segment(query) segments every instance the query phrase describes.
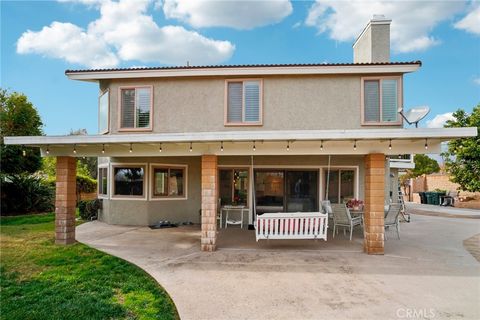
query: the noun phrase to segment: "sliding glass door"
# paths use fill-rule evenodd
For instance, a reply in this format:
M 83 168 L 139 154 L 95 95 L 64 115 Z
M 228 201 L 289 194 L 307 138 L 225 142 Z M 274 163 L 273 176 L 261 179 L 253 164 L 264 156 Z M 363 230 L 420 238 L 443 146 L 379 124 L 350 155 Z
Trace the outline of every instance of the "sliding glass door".
M 295 170 L 259 170 L 255 172 L 255 187 L 256 213 L 261 214 L 269 212 L 311 212 L 318 211 L 318 171 L 314 170 L 309 171 Z
M 331 203 L 346 203 L 350 199 L 354 199 L 354 195 L 355 171 L 352 169 L 331 169 L 329 175 L 327 170 L 324 171 L 324 199 L 327 199 L 331 201 Z

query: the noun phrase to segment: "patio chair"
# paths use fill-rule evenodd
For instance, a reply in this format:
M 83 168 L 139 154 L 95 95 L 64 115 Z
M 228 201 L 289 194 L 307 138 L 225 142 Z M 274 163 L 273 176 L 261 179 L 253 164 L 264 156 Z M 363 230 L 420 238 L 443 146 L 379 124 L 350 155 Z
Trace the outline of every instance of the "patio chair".
M 232 225 L 240 225 L 241 229 L 243 229 L 243 208 L 230 208 L 226 211 L 225 224 L 225 228 L 227 228 L 229 224 Z
M 395 227 L 397 232 L 398 239 L 400 239 L 399 230 L 399 216 L 402 208 L 400 203 L 394 203 L 390 205 L 385 217 L 384 221 L 385 231 L 385 239 L 387 239 L 387 235 L 386 230 L 390 228 L 391 227 Z
M 322 202 L 321 200 L 322 212 L 327 214 L 329 219 L 333 219 L 333 211 L 332 209 L 330 200 L 323 200 Z
M 345 204 L 332 204 L 333 218 L 334 223 L 333 234 L 333 238 L 335 237 L 335 233 L 338 232 L 338 227 L 344 227 L 344 233 L 346 229 L 345 228 L 349 228 L 350 232 L 350 242 L 352 239 L 352 234 L 354 226 L 362 226 L 362 216 L 352 218 L 351 214 Z

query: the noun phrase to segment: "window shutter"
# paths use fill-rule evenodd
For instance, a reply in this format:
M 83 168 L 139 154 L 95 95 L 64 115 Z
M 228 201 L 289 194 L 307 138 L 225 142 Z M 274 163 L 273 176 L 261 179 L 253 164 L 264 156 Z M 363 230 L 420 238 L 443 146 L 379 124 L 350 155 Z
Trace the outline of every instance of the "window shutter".
M 364 82 L 364 118 L 365 122 L 380 122 L 380 109 L 379 80 L 368 80 Z
M 243 84 L 245 84 L 245 122 L 259 122 L 260 116 L 260 86 L 259 81 L 247 81 Z
M 232 123 L 238 123 L 242 122 L 242 109 L 243 87 L 243 82 L 228 82 L 228 93 L 227 118 L 227 122 Z
M 393 122 L 397 121 L 398 98 L 397 91 L 397 80 L 391 79 L 382 80 L 382 121 L 389 122 Z
M 137 118 L 136 127 L 141 128 L 150 127 L 150 121 L 151 99 L 151 88 L 137 88 L 136 91 L 136 106 Z
M 121 112 L 122 112 L 121 119 L 121 128 L 133 128 L 135 125 L 135 121 L 134 117 L 135 113 L 135 89 L 126 89 L 121 91 L 121 105 L 122 103 Z

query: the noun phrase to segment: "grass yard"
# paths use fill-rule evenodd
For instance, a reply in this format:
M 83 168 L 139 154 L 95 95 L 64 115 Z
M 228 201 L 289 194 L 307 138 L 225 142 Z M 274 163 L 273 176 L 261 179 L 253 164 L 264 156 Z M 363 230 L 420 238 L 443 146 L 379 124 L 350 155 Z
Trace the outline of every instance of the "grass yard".
M 153 278 L 137 267 L 123 260 L 106 254 L 79 243 L 69 246 L 54 246 L 54 214 L 11 217 L 2 217 L 0 221 L 0 319 L 178 319 L 176 308 L 165 290 L 157 284 Z

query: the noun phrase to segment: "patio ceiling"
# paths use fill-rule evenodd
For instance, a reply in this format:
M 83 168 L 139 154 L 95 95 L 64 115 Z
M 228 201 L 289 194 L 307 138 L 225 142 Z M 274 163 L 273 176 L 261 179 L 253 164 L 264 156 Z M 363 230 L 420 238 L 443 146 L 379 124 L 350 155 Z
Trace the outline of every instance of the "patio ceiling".
M 409 153 L 439 153 L 441 142 L 457 138 L 477 135 L 477 128 L 472 128 L 437 128 L 385 129 L 329 130 L 264 131 L 236 131 L 181 133 L 157 133 L 57 136 L 5 137 L 5 144 L 32 146 L 41 148 L 43 155 L 62 156 L 184 156 L 207 154 L 230 155 L 275 155 L 286 154 L 299 155 L 322 154 L 357 154 L 380 153 L 391 155 Z M 426 143 L 429 149 L 424 149 Z

